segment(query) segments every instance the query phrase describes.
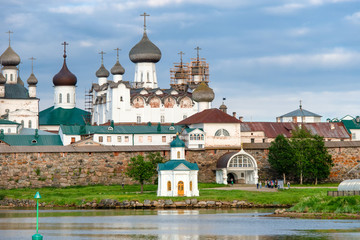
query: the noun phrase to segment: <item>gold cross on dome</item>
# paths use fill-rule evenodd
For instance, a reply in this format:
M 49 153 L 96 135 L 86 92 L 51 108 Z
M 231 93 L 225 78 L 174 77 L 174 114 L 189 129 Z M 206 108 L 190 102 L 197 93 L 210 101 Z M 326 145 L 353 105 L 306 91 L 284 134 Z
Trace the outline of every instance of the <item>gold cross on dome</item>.
M 146 17 L 151 15 L 148 15 L 145 11 L 144 13 L 139 16 L 143 16 L 144 18 L 144 33 L 146 30 Z

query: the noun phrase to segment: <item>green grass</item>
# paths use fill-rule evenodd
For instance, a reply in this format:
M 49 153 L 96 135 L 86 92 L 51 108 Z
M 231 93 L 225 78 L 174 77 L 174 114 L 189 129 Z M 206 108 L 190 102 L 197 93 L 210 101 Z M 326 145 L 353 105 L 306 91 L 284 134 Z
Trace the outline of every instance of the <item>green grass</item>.
M 306 197 L 289 210 L 299 212 L 322 213 L 360 213 L 360 196 L 353 196 L 335 197 L 327 196 L 326 193 L 320 193 L 315 195 Z
M 97 202 L 103 199 L 115 199 L 120 201 L 129 200 L 137 200 L 141 202 L 145 200 L 170 199 L 174 201 L 179 201 L 187 199 L 186 197 L 156 197 L 157 185 L 144 185 L 144 193 L 140 195 L 140 185 L 126 185 L 123 190 L 120 185 L 103 186 L 101 185 L 95 185 L 93 186 L 80 186 L 61 188 L 53 188 L 49 187 L 38 189 L 23 188 L 23 189 L 0 190 L 0 195 L 8 198 L 17 199 L 34 199 L 35 192 L 39 191 L 42 197 L 40 202 L 51 203 L 57 205 L 63 206 L 67 204 L 71 204 L 80 205 L 83 201 L 87 202 L 95 200 Z M 216 190 L 211 188 L 217 188 L 222 187 L 226 188 L 226 186 L 213 183 L 199 183 L 200 196 L 195 198 L 199 200 L 212 200 L 225 201 L 242 200 L 258 204 L 282 204 L 293 205 L 299 202 L 304 198 L 319 194 L 325 194 L 330 189 L 322 188 L 317 189 L 312 188 L 298 189 L 281 190 L 277 192 L 256 192 L 236 190 Z
M 303 185 L 297 184 L 291 184 L 291 187 L 338 187 L 339 183 L 322 183 L 317 185 L 311 184 L 301 184 Z

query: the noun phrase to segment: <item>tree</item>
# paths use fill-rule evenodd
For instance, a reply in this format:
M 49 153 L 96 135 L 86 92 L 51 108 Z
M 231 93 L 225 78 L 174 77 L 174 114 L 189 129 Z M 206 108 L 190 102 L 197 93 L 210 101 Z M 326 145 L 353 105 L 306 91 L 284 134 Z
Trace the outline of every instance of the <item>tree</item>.
M 135 180 L 139 182 L 141 186 L 141 193 L 143 193 L 143 186 L 146 181 L 148 181 L 155 175 L 156 171 L 157 164 L 163 162 L 165 158 L 161 156 L 160 153 L 151 153 L 147 155 L 147 162 L 142 155 L 139 155 L 130 159 L 125 173 L 130 177 Z
M 293 150 L 288 139 L 287 139 L 282 135 L 278 135 L 275 140 L 275 141 L 270 144 L 269 151 L 268 160 L 271 166 L 277 173 L 282 175 L 283 177 L 284 183 L 286 183 L 286 175 L 287 175 L 293 171 L 295 166 L 295 160 L 293 156 Z

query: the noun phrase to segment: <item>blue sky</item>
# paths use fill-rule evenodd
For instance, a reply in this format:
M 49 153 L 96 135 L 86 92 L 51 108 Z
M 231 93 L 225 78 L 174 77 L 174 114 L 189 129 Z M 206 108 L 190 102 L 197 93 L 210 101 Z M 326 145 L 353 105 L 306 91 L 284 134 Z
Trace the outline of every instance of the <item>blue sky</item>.
M 116 61 L 116 47 L 121 48 L 120 62 L 126 70 L 124 80 L 133 81 L 135 66 L 129 59 L 128 54 L 131 48 L 141 39 L 143 28 L 143 19 L 139 14 L 146 12 L 151 15 L 147 20 L 148 37 L 162 50 L 162 58 L 156 66 L 160 88 L 168 88 L 170 80 L 169 70 L 175 62 L 179 62 L 178 52 L 185 51 L 184 62 L 196 56 L 195 46 L 201 47 L 200 56 L 206 58 L 210 66 L 210 86 L 214 89 L 216 97 L 212 107 L 219 107 L 224 96 L 229 112 L 237 112 L 237 116 L 243 116 L 245 121 L 275 121 L 276 117 L 296 109 L 299 105 L 299 100 L 303 101 L 303 108 L 323 116 L 323 122 L 326 118 L 341 117 L 347 114 L 355 116 L 360 114 L 360 0 L 354 0 L 165 0 L 61 0 L 0 0 L 1 11 L 0 18 L 0 52 L 4 52 L 8 45 L 8 30 L 13 31 L 11 45 L 21 58 L 21 77 L 25 83 L 31 72 L 31 57 L 35 57 L 34 72 L 38 79 L 38 92 L 41 110 L 53 105 L 53 89 L 52 78 L 61 69 L 63 48 L 60 44 L 64 41 L 69 42 L 68 51 L 68 68 L 78 77 L 77 98 L 77 107 L 83 107 L 85 90 L 91 88 L 91 83 L 97 81 L 95 74 L 100 65 L 101 57 L 98 53 L 102 50 L 107 53 L 104 57 L 105 66 L 109 71 Z

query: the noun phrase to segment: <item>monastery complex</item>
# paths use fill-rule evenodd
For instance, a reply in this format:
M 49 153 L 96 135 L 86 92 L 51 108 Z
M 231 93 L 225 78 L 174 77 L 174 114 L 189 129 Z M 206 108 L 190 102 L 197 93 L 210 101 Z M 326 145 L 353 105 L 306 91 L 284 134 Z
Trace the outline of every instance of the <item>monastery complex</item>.
M 139 154 L 143 155 L 149 152 L 159 152 L 170 161 L 158 167 L 162 185 L 158 188 L 158 195 L 168 196 L 176 186 L 167 182 L 174 177 L 174 168 L 188 178 L 190 182 L 185 184 L 184 195 L 197 196 L 197 173 L 200 181 L 228 184 L 231 178 L 237 183 L 256 184 L 259 180 L 271 176 L 266 158 L 268 145 L 280 134 L 290 138 L 293 130 L 303 128 L 323 137 L 329 150 L 333 155 L 335 164 L 330 179 L 336 181 L 358 175 L 360 143 L 360 117 L 345 116 L 341 119 L 329 119 L 322 121 L 321 116 L 304 109 L 301 103 L 298 109 L 278 117 L 274 122 L 246 122 L 234 113 L 229 113 L 226 105 L 212 106 L 216 94 L 211 87 L 209 75 L 209 65 L 205 59 L 200 57 L 198 46 L 195 58 L 185 64 L 180 51 L 180 62 L 170 70 L 169 86 L 165 88 L 159 86 L 155 64 L 161 60 L 161 50 L 150 40 L 144 23 L 144 32 L 140 39 L 129 52 L 129 60 L 134 63 L 134 68 L 126 71 L 135 71 L 132 79 L 123 79 L 125 71 L 118 58 L 109 71 L 104 65 L 102 54 L 101 65 L 95 74 L 97 82 L 89 85 L 85 109 L 76 108 L 76 84 L 80 80 L 71 72 L 66 60 L 68 56 L 66 48 L 68 43 L 64 42 L 63 64 L 53 78 L 53 105 L 41 111 L 39 109 L 39 99 L 36 92 L 38 81 L 33 71 L 24 84 L 19 73 L 20 56 L 13 49 L 9 39 L 9 44 L 0 57 L 2 67 L 0 74 L 0 187 L 59 186 L 94 184 L 113 184 L 131 181 L 123 173 L 129 159 Z M 195 183 L 192 188 L 187 187 L 191 181 Z

